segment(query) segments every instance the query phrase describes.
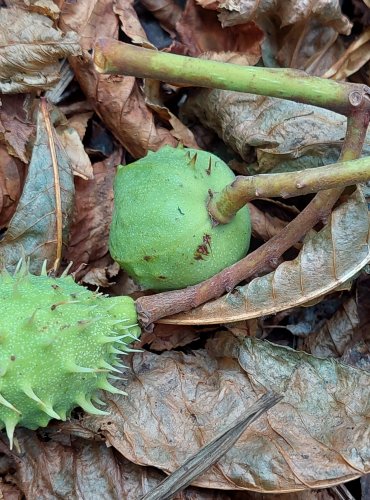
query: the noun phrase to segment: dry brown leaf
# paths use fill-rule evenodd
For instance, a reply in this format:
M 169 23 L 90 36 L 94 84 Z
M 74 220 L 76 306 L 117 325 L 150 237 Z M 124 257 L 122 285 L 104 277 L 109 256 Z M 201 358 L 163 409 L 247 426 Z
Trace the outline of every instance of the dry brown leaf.
M 182 9 L 175 0 L 141 0 L 141 4 L 149 11 L 153 14 L 153 15 L 159 22 L 163 29 L 164 29 L 174 37 L 176 33 L 176 23 L 180 18 L 182 14 Z
M 367 472 L 370 466 L 368 439 L 369 430 L 367 419 L 369 412 L 368 386 L 370 374 L 330 360 L 322 360 L 306 354 L 253 339 L 237 339 L 223 331 L 208 346 L 208 351 L 199 350 L 186 355 L 180 352 L 166 352 L 158 355 L 147 352 L 135 354 L 132 359 L 132 365 L 127 372 L 128 383 L 122 384 L 129 396 L 104 395 L 111 415 L 100 418 L 85 415 L 84 424 L 87 428 L 103 434 L 109 443 L 128 459 L 138 464 L 154 466 L 168 473 L 176 469 L 187 459 L 243 414 L 266 391 L 285 392 L 284 399 L 251 426 L 221 460 L 193 484 L 222 489 L 245 489 L 268 492 L 283 492 L 322 487 L 348 480 Z
M 337 80 L 343 80 L 363 67 L 370 59 L 370 28 L 368 28 L 353 42 L 352 42 L 342 56 L 335 63 L 335 64 L 322 75 L 325 78 L 331 78 Z
M 61 125 L 56 128 L 61 143 L 70 160 L 74 175 L 76 175 L 84 179 L 92 179 L 93 175 L 93 170 L 90 159 L 85 150 L 78 132 L 73 128 L 69 126 L 63 126 Z
M 320 231 L 307 238 L 297 258 L 291 261 L 285 261 L 274 271 L 262 277 L 256 278 L 246 285 L 237 288 L 231 293 L 196 308 L 186 313 L 182 313 L 160 320 L 166 323 L 183 324 L 213 324 L 243 320 L 275 313 L 289 308 L 307 303 L 336 289 L 341 284 L 346 282 L 364 267 L 370 261 L 370 233 L 368 207 L 359 189 L 352 196 L 332 212 L 329 223 Z
M 194 0 L 188 0 L 183 14 L 176 26 L 178 35 L 177 37 L 186 48 L 186 53 L 193 56 L 197 56 L 204 52 L 238 52 L 248 55 L 250 59 L 244 64 L 254 65 L 258 61 L 261 52 L 260 45 L 263 39 L 264 34 L 252 21 L 236 28 L 222 28 L 215 12 L 205 10 L 198 6 Z
M 57 135 L 52 127 L 45 100 L 40 107 L 37 119 L 37 133 L 27 176 L 22 194 L 15 212 L 9 224 L 5 235 L 0 242 L 0 268 L 6 268 L 10 271 L 14 269 L 21 258 L 30 259 L 30 271 L 36 274 L 40 272 L 44 261 L 48 261 L 48 268 L 57 268 L 61 258 L 63 246 L 68 239 L 70 219 L 73 208 L 74 190 L 72 169 L 67 156 L 58 140 Z
M 218 0 L 218 8 L 221 12 L 219 16 L 223 26 L 231 26 L 255 20 L 258 22 L 258 18 L 266 16 L 278 16 L 282 27 L 291 25 L 301 21 L 306 21 L 314 17 L 323 25 L 332 27 L 340 33 L 348 35 L 350 33 L 352 25 L 347 18 L 342 14 L 341 7 L 339 0 L 233 0 Z M 201 5 L 203 0 L 197 0 Z
M 63 33 L 53 27 L 52 20 L 40 14 L 27 12 L 17 9 L 0 8 L 0 24 L 3 28 L 0 32 L 0 92 L 7 93 L 34 92 L 39 89 L 44 90 L 52 87 L 59 79 L 58 69 L 59 71 L 58 59 L 72 55 L 76 55 L 81 52 L 77 33 L 71 32 Z
M 253 203 L 248 203 L 248 206 L 250 213 L 252 228 L 252 232 L 253 236 L 264 241 L 267 241 L 274 236 L 280 232 L 289 222 L 281 219 L 266 211 L 262 211 L 257 208 Z
M 304 339 L 301 348 L 315 356 L 324 358 L 329 357 L 339 358 L 344 354 L 354 335 L 355 331 L 359 324 L 359 319 L 357 309 L 357 304 L 352 297 L 343 302 L 339 310 L 316 332 L 312 333 Z
M 132 7 L 132 2 L 128 0 L 109 1 L 101 0 L 84 0 L 80 2 L 71 3 L 67 1 L 62 1 L 61 10 L 60 26 L 66 31 L 76 29 L 81 35 L 81 43 L 85 53 L 84 60 L 74 59 L 70 61 L 80 86 L 96 112 L 124 147 L 135 157 L 142 157 L 150 150 L 156 150 L 165 144 L 176 145 L 177 141 L 169 130 L 155 123 L 153 114 L 146 105 L 144 98 L 135 78 L 116 75 L 103 75 L 96 72 L 91 59 L 86 52 L 92 49 L 96 38 L 105 37 L 118 39 L 119 33 L 119 21 L 118 12 L 128 36 L 134 39 L 143 39 L 144 34 Z
M 93 111 L 89 111 L 87 112 L 80 112 L 73 115 L 69 117 L 68 121 L 68 125 L 76 130 L 81 140 L 84 138 L 89 120 L 91 119 L 93 115 Z
M 338 32 L 333 28 L 322 25 L 317 19 L 313 18 L 308 21 L 305 20 L 294 24 L 289 30 L 279 30 L 273 23 L 265 24 L 265 31 L 267 28 L 269 43 L 269 47 L 273 46 L 272 38 L 277 46 L 274 51 L 274 56 L 281 67 L 287 67 L 301 69 L 315 76 L 320 76 L 336 62 L 343 53 L 345 49 L 342 38 L 338 36 Z
M 204 126 L 216 132 L 222 140 L 248 162 L 251 151 L 255 150 L 257 162 L 249 167 L 250 173 L 261 173 L 300 170 L 337 162 L 341 146 L 345 136 L 346 120 L 344 116 L 322 108 L 281 99 L 229 91 L 201 89 L 193 92 L 181 109 L 183 114 L 190 120 L 198 119 Z M 368 133 L 363 154 L 370 154 L 370 135 Z
M 185 346 L 199 339 L 200 336 L 195 327 L 170 325 L 160 324 L 156 324 L 152 332 L 143 332 L 140 338 L 140 342 L 138 347 L 148 344 L 153 351 L 160 352 L 166 350 L 170 350 L 179 347 Z
M 172 134 L 180 143 L 187 147 L 198 149 L 199 147 L 195 139 L 193 134 L 189 128 L 181 122 L 179 118 L 175 115 L 165 106 L 161 97 L 161 82 L 157 80 L 145 79 L 144 87 L 145 101 L 149 108 L 150 108 L 165 122 L 169 123 L 173 129 Z
M 30 156 L 27 147 L 31 138 L 35 131 L 35 127 L 31 120 L 31 99 L 24 95 L 19 94 L 17 95 L 4 95 L 0 97 L 0 141 L 7 146 L 8 152 L 12 155 L 17 157 L 25 163 L 28 163 Z
M 19 461 L 16 465 L 16 480 L 19 487 L 27 499 L 54 500 L 58 499 L 79 500 L 96 500 L 100 499 L 119 500 L 137 500 L 150 491 L 164 478 L 163 474 L 156 470 L 138 466 L 132 463 L 115 453 L 113 448 L 107 448 L 104 443 L 75 438 L 70 439 L 66 436 L 56 436 L 59 442 L 51 440 L 45 441 L 40 440 L 34 432 L 22 429 L 18 431 L 17 436 L 20 448 Z M 183 493 L 176 496 L 174 500 L 229 500 L 221 494 L 211 492 L 190 488 Z
M 117 14 L 121 23 L 121 28 L 125 35 L 131 39 L 133 43 L 153 47 L 149 42 L 147 38 L 146 34 L 139 20 L 134 7 L 134 0 L 115 0 L 112 6 L 114 14 Z
M 118 274 L 120 270 L 119 265 L 115 262 L 112 261 L 111 257 L 107 254 L 102 258 L 95 262 L 94 263 L 95 268 L 90 266 L 86 274 L 83 275 L 81 281 L 85 284 L 91 285 L 97 287 L 108 287 L 114 285 L 116 281 L 112 281 L 112 278 L 116 279 L 115 278 Z M 81 275 L 81 272 L 76 274 Z
M 6 227 L 14 213 L 22 191 L 26 170 L 25 165 L 17 159 L 9 155 L 4 145 L 0 145 L 0 229 Z
M 120 163 L 122 155 L 122 149 L 118 148 L 107 160 L 93 164 L 94 179 L 85 180 L 79 178 L 75 179 L 76 196 L 72 226 L 71 225 L 69 245 L 65 253 L 65 260 L 73 262 L 72 272 L 83 264 L 87 265 L 76 275 L 80 279 L 95 267 L 97 262 L 108 254 L 108 239 L 113 207 L 113 181 L 115 174 L 115 167 Z M 100 269 L 106 268 L 106 262 Z M 104 278 L 100 276 L 100 284 Z M 103 274 L 106 276 L 106 269 Z

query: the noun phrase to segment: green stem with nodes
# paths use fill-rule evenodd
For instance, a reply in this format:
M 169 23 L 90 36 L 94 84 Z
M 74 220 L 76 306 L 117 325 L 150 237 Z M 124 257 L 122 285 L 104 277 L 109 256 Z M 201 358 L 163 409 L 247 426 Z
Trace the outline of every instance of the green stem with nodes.
M 97 71 L 102 73 L 121 74 L 144 78 L 150 78 L 183 85 L 223 89 L 281 98 L 323 107 L 348 115 L 354 107 L 360 106 L 364 98 L 370 94 L 370 89 L 365 85 L 340 82 L 310 76 L 299 70 L 242 66 L 234 64 L 183 56 L 147 49 L 105 38 L 101 38 L 97 42 L 94 49 L 94 61 Z
M 239 176 L 219 193 L 212 193 L 208 205 L 209 214 L 216 223 L 227 224 L 238 211 L 248 202 L 257 198 L 279 197 L 286 198 L 307 194 L 338 187 L 343 187 L 370 180 L 370 158 L 361 159 L 293 172 L 278 174 L 263 174 L 249 177 Z

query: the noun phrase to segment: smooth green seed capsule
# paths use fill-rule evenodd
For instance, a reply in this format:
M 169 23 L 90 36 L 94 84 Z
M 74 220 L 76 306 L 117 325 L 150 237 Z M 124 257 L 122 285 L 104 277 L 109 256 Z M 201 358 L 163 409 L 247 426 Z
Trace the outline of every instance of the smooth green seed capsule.
M 109 245 L 111 254 L 123 269 L 140 285 L 157 290 L 176 289 L 195 284 L 210 277 L 244 257 L 249 249 L 251 230 L 249 210 L 245 207 L 239 211 L 229 224 L 214 225 L 207 211 L 207 203 L 211 192 L 218 192 L 235 179 L 234 174 L 224 162 L 210 153 L 198 150 L 173 148 L 167 146 L 127 166 L 118 167 L 114 189 L 115 198 Z

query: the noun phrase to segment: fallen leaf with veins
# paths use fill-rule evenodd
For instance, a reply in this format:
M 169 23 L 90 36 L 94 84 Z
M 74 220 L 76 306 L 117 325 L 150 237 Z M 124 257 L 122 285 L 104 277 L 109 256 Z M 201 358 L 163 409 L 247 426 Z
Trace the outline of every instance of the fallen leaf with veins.
M 98 418 L 86 415 L 82 424 L 89 429 L 104 435 L 109 445 L 114 447 L 127 459 L 141 465 L 154 466 L 169 474 L 243 414 L 248 407 L 267 391 L 286 394 L 281 402 L 251 425 L 238 441 L 217 464 L 197 479 L 194 485 L 221 489 L 250 490 L 264 492 L 285 492 L 325 487 L 358 477 L 370 471 L 368 415 L 370 411 L 368 393 L 370 374 L 329 359 L 320 359 L 301 352 L 249 338 L 238 339 L 225 332 L 220 332 L 215 339 L 208 342 L 207 350 L 198 350 L 187 354 L 171 351 L 159 355 L 147 352 L 135 353 L 126 374 L 129 381 L 117 384 L 128 393 L 127 397 L 116 395 L 104 395 L 103 399 L 108 403 L 109 416 Z
M 73 207 L 74 195 L 73 175 L 70 161 L 58 140 L 56 132 L 52 127 L 50 132 L 41 109 L 38 113 L 37 132 L 27 176 L 17 208 L 0 243 L 0 268 L 5 268 L 9 271 L 14 270 L 17 264 L 21 258 L 30 259 L 30 271 L 36 274 L 40 273 L 44 261 L 48 260 L 48 269 L 53 266 L 55 260 L 68 240 L 70 221 Z M 55 164 L 51 150 L 51 143 L 55 149 Z M 61 193 L 61 207 L 58 207 L 58 192 Z M 58 227 L 57 220 L 61 220 L 61 227 Z
M 56 498 L 83 499 L 137 500 L 149 492 L 165 477 L 161 472 L 136 465 L 115 453 L 113 448 L 107 448 L 104 443 L 77 438 L 71 438 L 62 434 L 56 435 L 54 440 L 45 441 L 38 438 L 35 432 L 23 429 L 16 431 L 20 450 L 19 461 L 13 465 L 16 471 L 15 482 L 26 498 L 37 498 L 51 500 Z M 212 492 L 195 488 L 188 488 L 185 492 L 173 498 L 177 500 L 229 500 L 222 493 Z

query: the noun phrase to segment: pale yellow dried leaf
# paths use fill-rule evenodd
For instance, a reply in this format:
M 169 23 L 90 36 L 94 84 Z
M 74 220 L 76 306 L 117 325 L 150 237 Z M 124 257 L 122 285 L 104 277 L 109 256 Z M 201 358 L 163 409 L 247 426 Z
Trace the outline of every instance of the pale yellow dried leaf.
M 323 229 L 306 240 L 297 258 L 283 263 L 274 271 L 262 277 L 256 278 L 246 285 L 235 289 L 235 291 L 220 298 L 205 304 L 187 313 L 183 313 L 161 320 L 166 323 L 183 324 L 213 324 L 238 321 L 271 314 L 310 302 L 338 288 L 339 285 L 347 281 L 365 266 L 370 260 L 370 233 L 368 209 L 361 192 L 357 190 L 355 194 L 333 211 L 329 222 Z
M 370 28 L 366 28 L 359 38 L 351 43 L 345 52 L 335 64 L 322 75 L 325 78 L 331 78 L 337 80 L 343 80 L 357 71 L 365 65 L 370 59 Z
M 54 20 L 54 21 L 58 19 L 60 11 L 59 7 L 56 4 L 53 0 L 23 0 L 23 5 L 25 5 L 28 11 L 32 12 L 36 12 L 40 14 L 45 15 L 50 18 Z
M 90 159 L 85 150 L 78 132 L 72 127 L 66 127 L 60 126 L 57 130 L 59 138 L 70 160 L 74 175 L 76 175 L 86 180 L 93 178 L 93 170 Z
M 52 20 L 36 13 L 30 13 L 17 9 L 0 8 L 0 68 L 0 92 L 7 93 L 33 92 L 50 88 L 58 81 L 59 77 L 58 59 L 81 53 L 77 33 L 69 32 L 65 34 L 54 28 Z

